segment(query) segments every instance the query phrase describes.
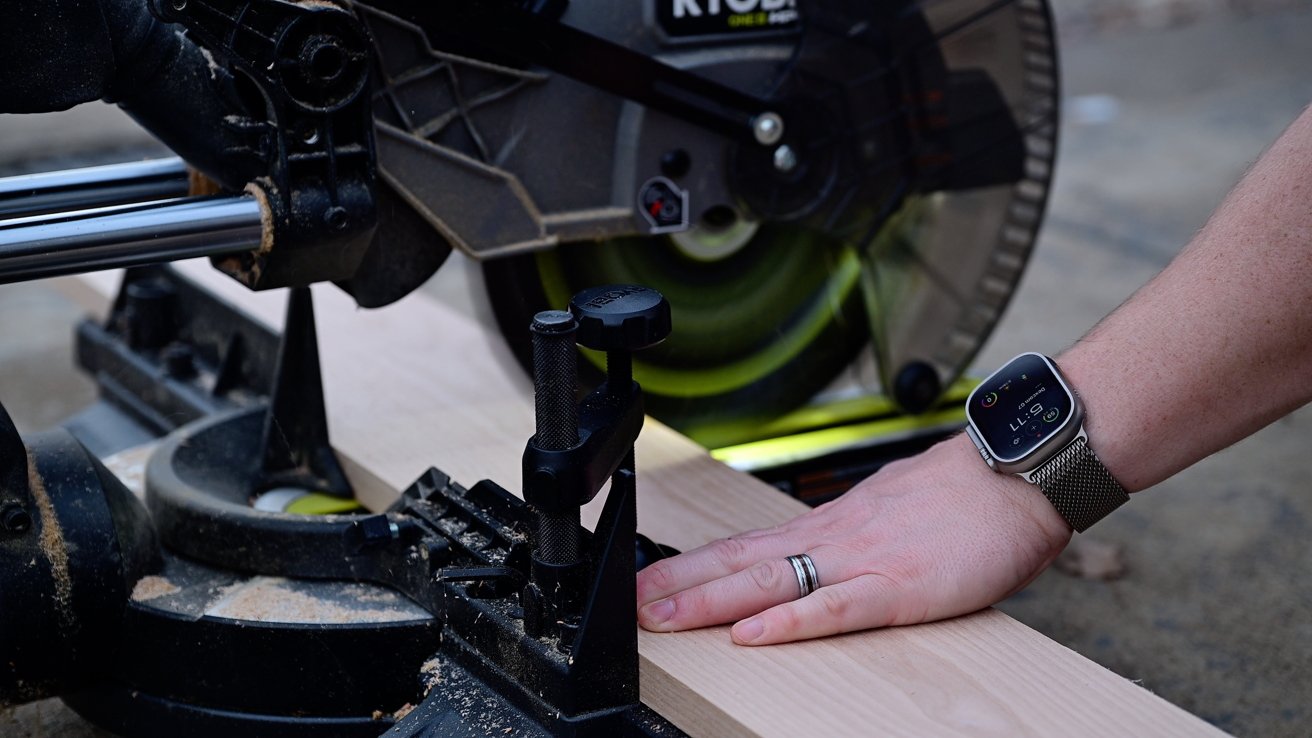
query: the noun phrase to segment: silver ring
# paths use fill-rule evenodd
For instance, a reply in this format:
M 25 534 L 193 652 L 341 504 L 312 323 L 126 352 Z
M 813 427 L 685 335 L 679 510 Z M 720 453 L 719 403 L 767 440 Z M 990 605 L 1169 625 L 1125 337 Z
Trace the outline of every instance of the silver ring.
M 809 555 L 804 553 L 786 557 L 787 561 L 792 565 L 798 582 L 799 592 L 799 599 L 808 595 L 820 587 L 818 575 L 814 562 Z

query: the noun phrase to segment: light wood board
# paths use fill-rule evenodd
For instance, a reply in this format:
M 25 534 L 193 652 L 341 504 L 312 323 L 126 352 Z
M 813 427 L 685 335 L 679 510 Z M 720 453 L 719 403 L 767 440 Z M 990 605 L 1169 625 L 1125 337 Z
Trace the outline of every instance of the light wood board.
M 865 632 L 798 644 L 757 648 L 733 646 L 726 627 L 676 634 L 640 633 L 642 700 L 690 734 L 701 736 L 1084 736 L 1223 735 L 1221 731 L 992 609 L 946 622 Z M 331 436 L 366 503 L 379 508 L 431 465 L 467 485 L 489 477 L 514 492 L 520 488 L 520 453 L 533 430 L 531 390 L 501 342 L 459 311 L 418 294 L 382 310 L 362 311 L 334 287 L 316 287 L 316 306 Z M 804 511 L 804 505 L 711 459 L 698 445 L 650 419 L 638 444 L 639 529 L 652 538 L 685 549 L 741 530 L 774 524 Z M 280 325 L 285 294 L 249 292 L 202 264 L 191 263 L 182 269 L 268 323 Z M 63 288 L 89 308 L 101 307 L 117 285 L 115 276 L 97 275 L 63 280 Z

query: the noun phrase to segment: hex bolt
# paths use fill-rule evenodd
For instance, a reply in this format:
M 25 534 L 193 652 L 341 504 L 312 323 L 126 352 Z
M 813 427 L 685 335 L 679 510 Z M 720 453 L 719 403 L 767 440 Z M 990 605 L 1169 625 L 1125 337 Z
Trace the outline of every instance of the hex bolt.
M 0 523 L 6 531 L 17 533 L 25 532 L 31 528 L 32 518 L 26 509 L 16 504 L 12 504 L 0 509 Z
M 767 112 L 757 115 L 752 121 L 753 133 L 756 141 L 763 146 L 770 146 L 779 142 L 784 134 L 784 124 L 782 119 L 778 114 L 771 112 Z
M 798 164 L 798 158 L 795 151 L 789 146 L 785 144 L 780 146 L 774 151 L 773 158 L 773 162 L 777 171 L 784 173 L 792 172 Z

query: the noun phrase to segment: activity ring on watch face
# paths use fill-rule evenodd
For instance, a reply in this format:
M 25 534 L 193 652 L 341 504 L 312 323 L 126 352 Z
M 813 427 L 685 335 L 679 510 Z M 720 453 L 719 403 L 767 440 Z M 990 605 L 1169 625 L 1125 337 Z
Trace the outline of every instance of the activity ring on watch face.
M 1075 414 L 1075 399 L 1049 359 L 1038 353 L 1026 353 L 1018 356 L 984 380 L 972 393 L 967 403 L 967 416 L 976 433 L 994 459 L 1001 464 L 1019 463 L 1069 426 Z

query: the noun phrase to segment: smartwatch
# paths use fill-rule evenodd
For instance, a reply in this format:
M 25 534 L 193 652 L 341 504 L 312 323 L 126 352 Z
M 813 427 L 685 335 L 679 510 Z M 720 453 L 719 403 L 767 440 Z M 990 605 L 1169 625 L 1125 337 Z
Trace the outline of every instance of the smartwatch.
M 1064 520 L 1080 533 L 1127 501 L 1128 495 L 1090 448 L 1083 422 L 1085 415 L 1083 404 L 1050 358 L 1037 353 L 1022 353 L 982 381 L 967 399 L 967 433 L 985 461 L 997 472 L 1014 474 L 1039 487 Z

